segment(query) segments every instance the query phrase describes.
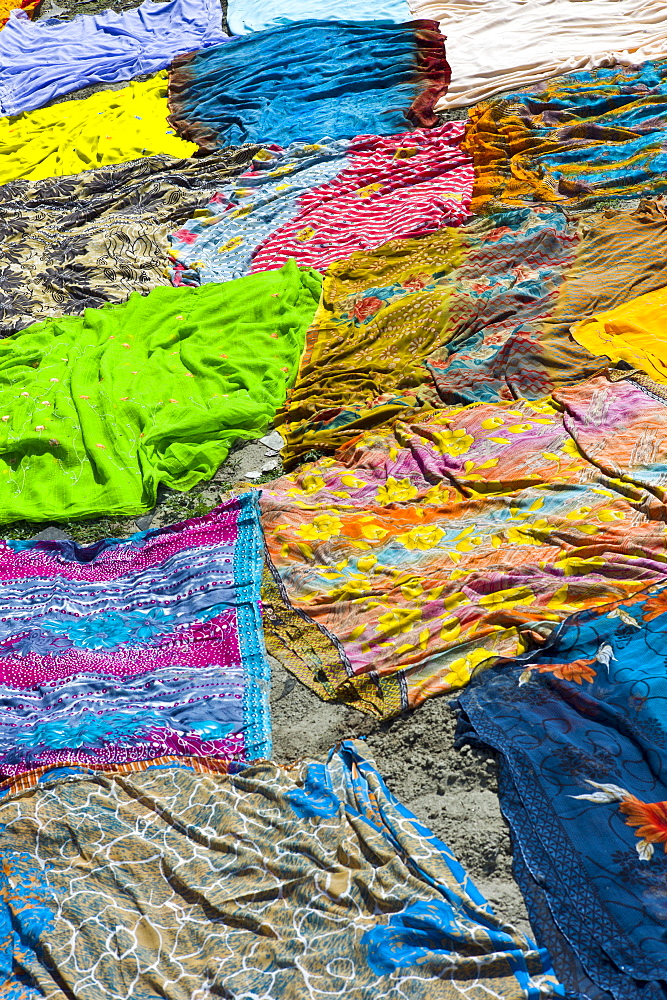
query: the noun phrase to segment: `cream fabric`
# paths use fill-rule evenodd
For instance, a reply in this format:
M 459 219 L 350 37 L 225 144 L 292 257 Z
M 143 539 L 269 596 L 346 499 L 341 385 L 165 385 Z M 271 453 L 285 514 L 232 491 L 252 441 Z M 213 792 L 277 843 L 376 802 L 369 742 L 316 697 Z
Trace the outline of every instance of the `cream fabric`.
M 616 64 L 633 65 L 651 59 L 667 57 L 667 0 L 488 0 L 409 0 L 413 16 L 440 21 L 440 31 L 447 37 L 446 52 L 453 73 L 449 90 L 436 106 L 436 110 L 469 105 L 497 94 L 531 86 L 557 75 Z

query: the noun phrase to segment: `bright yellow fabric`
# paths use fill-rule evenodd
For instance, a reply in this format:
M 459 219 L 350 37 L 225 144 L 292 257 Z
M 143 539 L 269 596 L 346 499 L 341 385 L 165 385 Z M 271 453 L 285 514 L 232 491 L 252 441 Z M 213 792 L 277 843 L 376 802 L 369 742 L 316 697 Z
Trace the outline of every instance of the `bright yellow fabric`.
M 7 23 L 11 10 L 16 9 L 21 9 L 32 19 L 34 12 L 39 0 L 0 0 L 0 29 Z
M 119 90 L 104 90 L 82 100 L 74 100 L 9 118 L 0 118 L 0 184 L 19 178 L 39 179 L 77 173 L 81 171 L 161 153 L 182 157 L 191 156 L 199 147 L 179 138 L 167 121 L 167 74 L 164 70 L 145 82 L 133 82 Z
M 612 362 L 624 361 L 646 373 L 654 381 L 667 384 L 667 288 L 661 288 L 637 298 L 617 308 L 594 315 L 573 327 L 571 333 L 575 340 L 595 355 L 606 355 Z

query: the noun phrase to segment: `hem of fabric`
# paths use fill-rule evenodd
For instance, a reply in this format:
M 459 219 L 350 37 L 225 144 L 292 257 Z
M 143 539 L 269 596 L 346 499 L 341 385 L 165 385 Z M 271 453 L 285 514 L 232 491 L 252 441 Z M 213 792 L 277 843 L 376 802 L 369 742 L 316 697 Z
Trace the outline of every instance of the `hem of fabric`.
M 409 708 L 408 693 L 404 670 L 384 677 L 374 672 L 356 674 L 339 639 L 324 626 L 292 603 L 268 550 L 265 545 L 265 583 L 263 587 L 263 604 L 269 611 L 265 619 L 265 634 L 270 652 L 282 666 L 325 701 L 344 704 L 380 719 L 392 718 Z M 333 655 L 326 661 L 320 656 L 315 646 L 311 645 L 306 658 L 299 656 L 298 650 L 290 645 L 289 623 L 284 621 L 280 613 L 281 608 L 293 617 L 293 623 L 300 621 L 304 630 L 309 630 L 324 640 L 330 650 L 336 654 L 337 663 Z
M 270 758 L 272 749 L 270 703 L 269 698 L 271 675 L 263 634 L 261 591 L 261 583 L 263 560 L 263 536 L 259 515 L 258 496 L 254 491 L 237 496 L 239 507 L 237 526 L 237 540 L 234 551 L 234 578 L 236 586 L 247 575 L 249 566 L 252 585 L 252 600 L 237 606 L 237 621 L 239 648 L 245 680 L 243 697 L 244 739 L 247 760 L 253 760 Z M 243 518 L 244 509 L 248 511 L 249 517 Z
M 167 91 L 167 102 L 169 113 L 166 120 L 171 124 L 180 138 L 198 145 L 199 149 L 195 156 L 202 156 L 218 151 L 221 147 L 216 133 L 211 129 L 201 124 L 191 123 L 183 116 L 183 112 L 180 106 L 180 95 L 187 85 L 190 79 L 189 66 L 198 53 L 194 52 L 180 55 L 173 59 L 169 69 L 169 75 Z
M 447 91 L 451 80 L 451 68 L 446 58 L 445 37 L 439 30 L 439 22 L 424 19 L 410 22 L 405 26 L 413 28 L 415 32 L 417 51 L 416 65 L 419 76 L 424 81 L 421 92 L 414 100 L 406 113 L 406 117 L 414 126 L 431 128 L 441 123 L 435 112 L 435 106 Z

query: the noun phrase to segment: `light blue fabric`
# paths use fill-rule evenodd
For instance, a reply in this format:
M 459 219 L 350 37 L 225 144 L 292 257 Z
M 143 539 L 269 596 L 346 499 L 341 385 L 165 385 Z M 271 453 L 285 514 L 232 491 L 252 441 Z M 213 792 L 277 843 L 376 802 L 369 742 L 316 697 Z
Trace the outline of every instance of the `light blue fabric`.
M 298 201 L 301 194 L 332 179 L 347 166 L 350 140 L 325 140 L 317 144 L 294 143 L 286 149 L 263 148 L 254 159 L 250 170 L 237 177 L 207 205 L 208 217 L 200 211 L 197 218 L 188 220 L 177 232 L 170 236 L 172 257 L 177 260 L 177 267 L 171 269 L 173 284 L 193 285 L 231 280 L 249 273 L 253 253 L 263 241 L 295 216 L 299 210 Z
M 110 10 L 95 16 L 79 16 L 70 21 L 61 21 L 54 17 L 33 23 L 18 11 L 13 12 L 0 35 L 0 114 L 10 116 L 40 108 L 58 96 L 94 83 L 126 81 L 141 74 L 151 74 L 167 67 L 176 55 L 219 44 L 227 39 L 221 28 L 221 9 L 217 0 L 169 0 L 165 2 L 146 1 L 138 9 L 116 13 Z
M 319 142 L 325 135 L 333 139 L 350 138 L 363 134 L 386 135 L 400 133 L 412 126 L 432 127 L 439 123 L 432 109 L 450 81 L 443 39 L 436 22 L 420 21 L 398 25 L 388 21 L 359 22 L 309 20 L 235 38 L 223 45 L 177 59 L 170 75 L 170 119 L 181 136 L 209 150 L 245 143 L 276 143 L 284 148 L 293 142 Z
M 411 20 L 410 8 L 405 0 L 351 0 L 341 3 L 336 0 L 288 0 L 230 0 L 227 12 L 227 18 L 229 29 L 235 36 L 308 19 L 318 19 L 330 21 L 341 20 L 386 20 L 399 23 Z

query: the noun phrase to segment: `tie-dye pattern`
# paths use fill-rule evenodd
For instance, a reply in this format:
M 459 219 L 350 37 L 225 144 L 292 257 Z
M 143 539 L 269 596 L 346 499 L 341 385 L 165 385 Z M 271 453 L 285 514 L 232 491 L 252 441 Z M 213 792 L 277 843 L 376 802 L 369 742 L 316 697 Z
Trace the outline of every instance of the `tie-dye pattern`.
M 344 994 L 359 1000 L 470 1000 L 475 994 L 488 1000 L 534 1000 L 565 995 L 550 967 L 548 954 L 497 916 L 446 846 L 392 796 L 360 743 L 345 742 L 322 760 L 305 760 L 287 769 L 265 761 L 228 775 L 195 773 L 187 764 L 152 767 L 130 774 L 46 773 L 37 787 L 1 799 L 0 961 L 6 971 L 5 996 L 54 1000 L 205 1000 L 214 996 L 278 1000 L 336 1000 Z
M 320 694 L 384 717 L 397 710 L 397 685 L 401 689 L 402 707 L 413 707 L 429 696 L 464 686 L 477 669 L 522 650 L 532 628 L 550 628 L 573 611 L 623 599 L 667 575 L 667 535 L 663 514 L 667 478 L 667 404 L 629 379 L 619 382 L 600 376 L 564 389 L 543 402 L 517 401 L 443 409 L 357 437 L 330 459 L 323 459 L 264 487 L 260 503 L 267 545 L 284 597 L 334 637 L 342 654 L 339 668 L 299 669 L 289 657 L 283 663 Z
M 111 539 L 83 549 L 68 541 L 4 542 L 0 551 L 0 775 L 9 776 L 50 763 L 78 761 L 97 764 L 142 760 L 167 754 L 195 754 L 253 759 L 269 753 L 268 672 L 261 631 L 260 590 L 263 546 L 254 495 L 248 494 L 224 504 L 209 515 L 173 526 L 139 533 L 126 540 Z

